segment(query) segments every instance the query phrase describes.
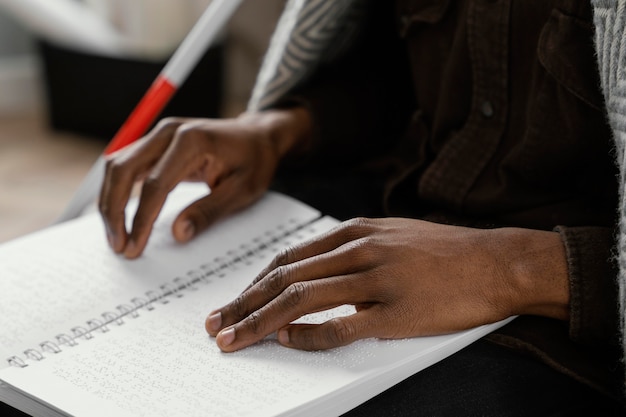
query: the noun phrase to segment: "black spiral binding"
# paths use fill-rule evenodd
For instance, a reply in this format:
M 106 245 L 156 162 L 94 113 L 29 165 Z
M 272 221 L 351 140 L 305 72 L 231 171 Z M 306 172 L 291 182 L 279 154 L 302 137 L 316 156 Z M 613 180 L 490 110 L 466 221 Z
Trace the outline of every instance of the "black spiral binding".
M 115 310 L 102 313 L 100 317 L 89 320 L 85 323 L 87 327 L 81 326 L 73 327 L 68 334 L 59 334 L 52 340 L 43 341 L 38 347 L 26 349 L 21 356 L 12 356 L 6 359 L 9 365 L 22 368 L 27 367 L 29 362 L 39 362 L 49 355 L 59 354 L 66 347 L 70 348 L 79 344 L 81 340 L 90 340 L 98 333 L 105 333 L 110 331 L 110 325 L 123 325 L 125 319 L 129 318 L 133 319 L 139 317 L 141 309 L 147 312 L 154 310 L 156 305 L 168 303 L 170 298 L 179 298 L 184 296 L 184 291 L 198 291 L 198 284 L 209 284 L 212 279 L 220 279 L 225 277 L 229 271 L 237 269 L 239 264 L 249 265 L 254 257 L 274 256 L 278 252 L 277 243 L 289 245 L 287 238 L 294 233 L 297 233 L 308 225 L 298 225 L 297 219 L 289 219 L 286 225 L 279 226 L 276 231 L 267 231 L 261 236 L 252 239 L 252 244 L 243 244 L 238 248 L 227 251 L 224 256 L 216 257 L 210 262 L 200 265 L 198 270 L 189 270 L 186 275 L 175 277 L 171 282 L 161 285 L 158 290 L 149 290 L 142 296 L 132 298 L 129 303 L 118 305 Z

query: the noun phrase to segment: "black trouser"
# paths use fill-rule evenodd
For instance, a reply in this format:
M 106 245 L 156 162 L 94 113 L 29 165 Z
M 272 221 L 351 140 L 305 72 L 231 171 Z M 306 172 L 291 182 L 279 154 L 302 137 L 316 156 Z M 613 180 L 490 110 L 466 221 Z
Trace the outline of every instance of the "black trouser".
M 528 417 L 551 416 L 609 417 L 626 416 L 626 410 L 616 402 L 601 395 L 589 388 L 535 360 L 484 340 L 480 340 L 455 354 L 416 374 L 347 413 L 345 417 L 373 416 L 468 417 Z

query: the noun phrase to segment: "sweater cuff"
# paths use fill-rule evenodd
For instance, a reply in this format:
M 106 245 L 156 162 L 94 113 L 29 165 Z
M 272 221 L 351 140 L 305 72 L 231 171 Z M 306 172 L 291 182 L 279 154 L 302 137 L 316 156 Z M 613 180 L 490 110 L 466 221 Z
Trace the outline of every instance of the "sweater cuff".
M 617 265 L 613 254 L 614 238 L 612 229 L 601 227 L 571 227 L 559 226 L 554 229 L 560 234 L 566 250 L 569 279 L 570 299 L 570 312 L 569 331 L 571 339 L 579 343 L 590 345 L 601 343 L 616 343 L 619 333 L 618 327 L 617 290 Z

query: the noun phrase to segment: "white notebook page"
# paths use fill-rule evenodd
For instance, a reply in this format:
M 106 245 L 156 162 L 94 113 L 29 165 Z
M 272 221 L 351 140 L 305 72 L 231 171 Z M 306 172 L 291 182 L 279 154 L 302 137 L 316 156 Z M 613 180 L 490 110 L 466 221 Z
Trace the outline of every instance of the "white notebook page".
M 188 291 L 149 312 L 142 312 L 140 317 L 126 320 L 121 326 L 112 326 L 110 331 L 63 353 L 52 355 L 37 364 L 23 369 L 13 368 L 0 372 L 1 378 L 42 398 L 47 402 L 74 415 L 104 416 L 112 415 L 155 416 L 212 416 L 339 415 L 401 380 L 448 355 L 491 329 L 486 327 L 455 335 L 404 340 L 364 340 L 345 347 L 319 352 L 306 352 L 280 347 L 272 337 L 256 345 L 238 352 L 227 354 L 221 352 L 203 329 L 203 322 L 208 311 L 234 296 L 249 283 L 248 277 L 260 269 L 266 263 L 260 258 L 252 264 L 236 267 L 195 291 Z M 352 307 L 344 307 L 307 318 L 319 322 L 328 319 L 331 314 L 352 314 Z M 334 221 L 322 220 L 318 226 L 321 231 L 333 225 Z
M 8 367 L 0 371 L 0 378 L 54 408 L 76 416 L 207 416 L 339 415 L 403 379 L 459 349 L 503 323 L 483 327 L 454 335 L 404 340 L 363 340 L 346 347 L 320 352 L 304 352 L 281 347 L 271 338 L 245 350 L 230 354 L 221 353 L 204 329 L 203 322 L 208 312 L 235 297 L 271 259 L 280 248 L 329 229 L 338 222 L 327 217 L 310 224 L 319 212 L 270 193 L 258 206 L 216 226 L 189 245 L 177 245 L 170 236 L 168 213 L 156 230 L 143 257 L 129 262 L 111 252 L 105 244 L 101 223 L 84 218 L 55 231 L 48 231 L 0 247 L 0 270 L 12 278 L 0 282 L 0 306 L 15 302 L 0 319 L 0 326 L 8 330 L 0 341 L 1 352 L 12 356 L 85 321 L 177 278 L 186 278 L 191 271 L 208 271 L 254 246 L 301 224 L 308 224 L 298 232 L 210 275 L 206 280 L 154 304 L 152 311 L 141 307 L 138 317 L 125 316 L 122 324 L 109 323 L 106 332 L 96 331 L 90 340 L 77 339 L 77 346 L 63 346 L 59 354 L 46 353 L 42 361 L 29 361 L 26 368 Z M 326 320 L 332 314 L 352 314 L 351 306 L 306 318 L 315 321 Z M 0 389 L 0 398 L 14 392 L 6 388 Z M 34 415 L 55 415 L 40 408 Z M 21 314 L 24 304 L 30 306 L 27 314 Z
M 174 192 L 168 200 L 167 208 L 159 219 L 144 253 L 138 260 L 127 260 L 111 251 L 106 242 L 103 224 L 95 213 L 79 219 L 0 245 L 0 356 L 0 362 L 7 366 L 6 358 L 13 355 L 21 355 L 25 349 L 36 348 L 42 342 L 63 333 L 69 334 L 74 326 L 88 328 L 87 321 L 94 319 L 103 322 L 102 312 L 117 312 L 119 304 L 132 305 L 131 300 L 136 297 L 147 298 L 146 291 L 159 291 L 162 285 L 170 286 L 175 278 L 188 279 L 188 273 L 204 265 L 208 265 L 227 258 L 229 251 L 244 251 L 243 244 L 253 248 L 255 239 L 266 240 L 271 239 L 271 233 L 280 234 L 287 228 L 293 228 L 319 217 L 319 212 L 292 199 L 278 194 L 270 193 L 255 206 L 220 223 L 188 244 L 179 244 L 174 241 L 170 231 L 172 221 L 180 208 L 207 189 L 192 184 L 185 184 Z

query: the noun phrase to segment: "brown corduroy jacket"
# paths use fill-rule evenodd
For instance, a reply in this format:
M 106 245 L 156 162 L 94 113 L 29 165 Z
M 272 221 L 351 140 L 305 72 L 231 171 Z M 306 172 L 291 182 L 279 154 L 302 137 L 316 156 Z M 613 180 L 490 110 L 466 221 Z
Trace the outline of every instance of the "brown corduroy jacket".
M 538 317 L 520 317 L 488 339 L 537 357 L 551 366 L 603 392 L 620 396 L 623 372 L 619 363 L 616 273 L 613 255 L 617 200 L 617 169 L 611 158 L 612 138 L 604 114 L 594 49 L 591 5 L 585 0 L 520 1 L 516 2 L 399 0 L 395 2 L 379 2 L 363 35 L 342 60 L 320 70 L 306 85 L 285 101 L 307 105 L 313 115 L 316 132 L 308 163 L 322 155 L 328 171 L 349 165 L 368 175 L 387 178 L 379 196 L 382 215 L 398 215 L 476 227 L 514 226 L 559 231 L 566 248 L 570 279 L 571 309 L 569 323 Z

